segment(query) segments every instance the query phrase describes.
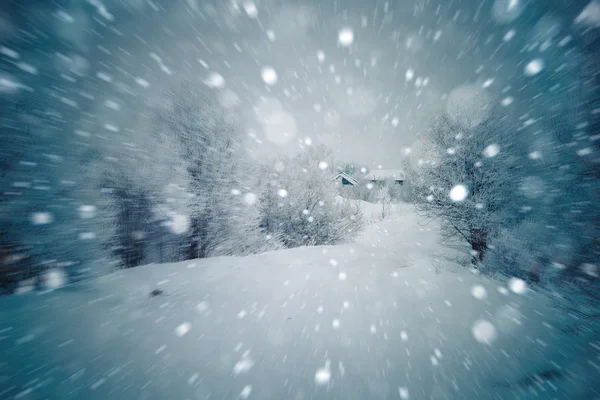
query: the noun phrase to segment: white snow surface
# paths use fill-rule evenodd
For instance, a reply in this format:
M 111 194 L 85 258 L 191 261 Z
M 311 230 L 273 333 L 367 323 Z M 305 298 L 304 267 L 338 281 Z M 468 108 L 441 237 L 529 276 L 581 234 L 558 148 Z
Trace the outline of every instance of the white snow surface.
M 411 204 L 405 203 L 386 203 L 384 208 L 381 203 L 374 203 L 361 200 L 347 199 L 341 196 L 337 196 L 336 200 L 339 204 L 348 201 L 353 205 L 358 204 L 362 212 L 363 218 L 367 225 L 379 223 L 383 220 L 390 220 L 399 218 L 412 216 L 414 212 L 414 208 Z M 385 211 L 385 218 L 382 218 L 382 211 Z
M 376 169 L 371 171 L 365 175 L 364 179 L 369 180 L 374 180 L 376 181 L 389 179 L 400 180 L 405 180 L 405 175 L 404 171 L 400 170 L 382 169 Z
M 369 226 L 355 243 L 277 251 L 243 258 L 224 257 L 134 268 L 49 292 L 18 295 L 0 298 L 0 399 L 234 399 L 240 396 L 255 399 L 394 399 L 399 398 L 424 399 L 559 399 L 592 398 L 589 389 L 598 378 L 597 337 L 567 336 L 561 331 L 568 317 L 545 295 L 531 290 L 519 294 L 499 289 L 508 285 L 507 278 L 487 279 L 451 262 L 455 251 L 439 245 L 436 225 L 420 220 L 407 205 L 399 205 L 397 218 Z M 557 369 L 560 376 L 550 381 L 532 378 L 534 374 Z M 476 300 L 471 293 L 475 285 L 488 296 Z M 165 293 L 152 297 L 149 292 L 159 287 Z M 239 361 L 252 360 L 241 373 Z M 326 373 L 318 372 L 328 364 Z

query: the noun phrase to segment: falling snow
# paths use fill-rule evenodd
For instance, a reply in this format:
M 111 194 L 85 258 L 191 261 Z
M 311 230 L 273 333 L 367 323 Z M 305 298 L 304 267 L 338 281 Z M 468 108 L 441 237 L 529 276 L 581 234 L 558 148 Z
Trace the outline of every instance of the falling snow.
M 526 75 L 530 76 L 534 76 L 538 74 L 544 69 L 545 65 L 544 61 L 540 59 L 537 59 L 530 61 L 526 66 L 524 71 Z
M 487 157 L 489 158 L 494 157 L 500 152 L 500 149 L 498 145 L 496 144 L 491 144 L 485 148 L 483 154 Z
M 190 331 L 191 327 L 190 323 L 186 322 L 181 324 L 176 328 L 175 333 L 178 337 L 181 337 L 188 333 Z
M 460 202 L 463 201 L 467 198 L 468 194 L 467 188 L 463 185 L 455 185 L 450 191 L 449 195 L 452 201 L 456 202 Z
M 338 34 L 338 40 L 341 45 L 345 47 L 347 47 L 353 44 L 354 40 L 354 32 L 349 28 L 345 28 L 341 30 L 340 30 Z
M 317 385 L 325 385 L 329 383 L 331 379 L 331 374 L 329 362 L 328 360 L 325 366 L 320 368 L 316 371 L 314 380 Z
M 268 85 L 272 86 L 276 84 L 278 80 L 278 76 L 274 69 L 269 66 L 267 66 L 262 68 L 261 72 L 261 76 L 264 82 Z
M 512 278 L 508 281 L 508 285 L 511 291 L 518 294 L 524 294 L 527 290 L 527 286 L 526 282 L 520 279 L 516 278 Z
M 472 327 L 472 331 L 473 335 L 477 341 L 483 343 L 487 344 L 491 344 L 496 338 L 496 330 L 494 326 L 488 321 L 483 320 L 479 320 L 474 323 Z
M 459 1 L 127 0 L 20 2 L 0 10 L 0 169 L 0 372 L 0 398 L 289 399 L 422 399 L 597 398 L 599 373 L 598 258 L 600 120 L 598 71 L 600 0 L 577 2 L 536 2 L 521 0 Z

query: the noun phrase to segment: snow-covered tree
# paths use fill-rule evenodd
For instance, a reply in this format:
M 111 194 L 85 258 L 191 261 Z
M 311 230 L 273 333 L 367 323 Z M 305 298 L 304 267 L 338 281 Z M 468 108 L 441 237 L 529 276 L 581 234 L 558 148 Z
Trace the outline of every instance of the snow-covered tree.
M 177 89 L 166 91 L 163 97 L 165 107 L 151 111 L 152 131 L 160 157 L 159 166 L 170 174 L 175 183 L 181 186 L 187 198 L 179 206 L 179 210 L 171 210 L 173 216 L 178 219 L 180 234 L 187 236 L 187 258 L 202 258 L 222 254 L 247 254 L 271 248 L 265 234 L 261 233 L 258 226 L 259 216 L 257 205 L 251 200 L 253 193 L 246 196 L 240 195 L 252 180 L 248 178 L 249 165 L 241 148 L 242 134 L 238 126 L 238 117 L 233 111 L 222 109 L 213 92 L 204 87 L 197 89 L 188 84 Z M 247 191 L 252 192 L 251 186 Z
M 103 195 L 109 197 L 109 205 L 106 210 L 105 222 L 111 234 L 108 243 L 103 244 L 108 246 L 117 259 L 119 267 L 129 268 L 141 265 L 148 260 L 146 254 L 152 232 L 159 224 L 154 224 L 153 205 L 152 195 L 147 188 L 137 182 L 122 171 L 113 171 L 113 173 L 107 176 L 104 184 Z
M 407 166 L 411 184 L 411 195 L 418 211 L 426 217 L 439 220 L 446 238 L 451 239 L 457 238 L 465 240 L 470 246 L 476 260 L 483 261 L 492 235 L 500 228 L 511 223 L 518 200 L 517 160 L 514 149 L 516 145 L 515 136 L 498 115 L 494 113 L 482 120 L 473 119 L 446 114 L 438 118 L 431 127 L 420 136 Z
M 358 166 L 360 164 L 356 163 L 345 163 L 338 167 L 339 172 L 342 172 L 348 175 L 353 176 L 357 174 L 360 174 L 360 170 Z
M 381 205 L 381 212 L 380 216 L 382 220 L 385 219 L 389 212 L 389 206 L 392 201 L 396 196 L 396 192 L 395 181 L 392 179 L 385 179 L 377 183 L 375 188 L 374 188 L 376 201 Z
M 263 186 L 260 202 L 262 219 L 261 226 L 271 234 L 277 235 L 286 247 L 291 247 L 332 244 L 354 237 L 363 227 L 361 210 L 357 204 L 337 196 L 335 186 L 332 180 L 332 171 L 329 167 L 331 154 L 325 147 L 317 146 L 305 150 L 295 157 L 282 159 L 278 162 L 276 170 L 267 169 L 264 174 L 269 177 Z
M 598 88 L 588 84 L 592 79 L 582 72 L 580 87 L 569 96 L 548 107 L 540 120 L 543 129 L 535 135 L 525 149 L 528 156 L 515 177 L 521 183 L 521 190 L 527 198 L 526 220 L 518 226 L 505 229 L 493 242 L 494 249 L 490 253 L 489 268 L 527 277 L 536 282 L 568 284 L 582 288 L 589 283 L 595 281 L 596 288 L 599 283 L 597 273 L 590 273 L 587 266 L 594 265 L 600 254 L 600 214 L 597 204 L 600 199 L 600 148 L 597 138 L 600 131 L 600 114 L 595 112 Z

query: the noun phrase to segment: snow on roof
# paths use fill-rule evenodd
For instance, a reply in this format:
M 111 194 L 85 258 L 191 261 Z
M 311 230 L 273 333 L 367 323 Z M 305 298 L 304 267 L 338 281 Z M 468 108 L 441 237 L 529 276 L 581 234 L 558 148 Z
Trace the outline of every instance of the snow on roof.
M 379 169 L 371 171 L 366 175 L 365 175 L 364 179 L 369 180 L 373 180 L 377 181 L 390 179 L 399 180 L 405 180 L 405 175 L 404 171 L 399 170 L 383 169 Z
M 357 179 L 343 172 L 340 172 L 333 177 L 332 180 L 336 180 L 340 178 L 346 179 L 349 182 L 353 185 L 355 185 L 359 183 Z

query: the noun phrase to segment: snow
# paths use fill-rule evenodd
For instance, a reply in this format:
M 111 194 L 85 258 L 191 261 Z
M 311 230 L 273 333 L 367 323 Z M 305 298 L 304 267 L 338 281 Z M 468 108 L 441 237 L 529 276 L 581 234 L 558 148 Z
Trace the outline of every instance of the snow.
M 485 148 L 483 153 L 486 157 L 491 158 L 496 156 L 500 151 L 500 149 L 498 145 L 496 144 L 491 144 Z
M 477 341 L 482 343 L 491 344 L 496 338 L 496 330 L 494 326 L 488 321 L 483 320 L 479 320 L 474 324 L 472 329 L 473 335 Z
M 494 80 L 495 79 L 489 78 L 491 79 L 488 79 L 484 82 L 482 86 L 483 88 L 487 88 L 491 86 L 493 84 Z
M 150 86 L 150 83 L 146 80 L 142 78 L 138 77 L 136 78 L 135 79 L 136 83 L 142 87 L 146 88 Z
M 97 78 L 98 78 L 108 83 L 111 83 L 113 80 L 113 78 L 105 72 L 100 71 L 96 73 Z
M 408 205 L 398 205 L 403 214 L 395 219 L 368 226 L 355 243 L 284 250 L 246 257 L 224 257 L 133 268 L 40 294 L 33 292 L 0 298 L 0 342 L 4 363 L 0 365 L 0 375 L 10 376 L 10 386 L 4 388 L 1 397 L 10 399 L 25 391 L 38 398 L 238 398 L 329 398 L 370 399 L 386 392 L 405 398 L 437 398 L 460 399 L 537 398 L 518 383 L 531 374 L 561 365 L 563 373 L 578 365 L 571 356 L 578 346 L 588 346 L 590 335 L 571 339 L 568 346 L 557 345 L 566 338 L 560 329 L 569 318 L 546 295 L 529 290 L 520 294 L 495 290 L 508 282 L 477 275 L 451 261 L 459 252 L 439 244 L 436 224 L 424 222 Z M 598 371 L 591 366 L 568 378 L 539 383 L 539 388 L 575 399 L 584 379 L 596 378 Z M 160 285 L 163 295 L 149 296 Z
M 338 196 L 336 200 L 337 202 L 342 203 L 348 201 L 353 205 L 358 205 L 361 209 L 364 220 L 369 225 L 381 222 L 382 218 L 382 203 L 375 203 L 359 200 L 349 200 L 342 197 Z M 401 218 L 412 215 L 414 212 L 412 205 L 405 203 L 389 203 L 385 205 L 385 220 L 391 220 Z M 338 265 L 336 261 L 334 265 Z
M 268 66 L 262 68 L 261 72 L 261 76 L 263 80 L 267 85 L 272 86 L 276 84 L 278 80 L 278 77 L 276 72 L 272 67 Z
M 53 219 L 53 215 L 51 213 L 47 212 L 35 212 L 30 217 L 32 224 L 37 225 L 43 225 L 47 224 L 52 223 Z
M 364 179 L 377 181 L 382 180 L 392 179 L 397 180 L 405 180 L 405 175 L 404 171 L 399 170 L 385 169 L 374 169 L 365 175 Z
M 398 390 L 400 398 L 400 399 L 405 400 L 409 399 L 409 394 L 407 388 L 403 387 L 399 387 Z
M 266 120 L 273 114 L 277 112 L 283 111 L 282 104 L 277 98 L 273 97 L 261 97 L 260 102 L 253 107 L 254 111 L 259 119 L 260 120 Z
M 575 20 L 576 23 L 580 23 L 588 26 L 596 28 L 600 27 L 600 0 L 592 0 L 580 13 Z
M 460 2 L 219 0 L 90 0 L 26 3 L 0 11 L 0 93 L 4 94 L 2 146 L 4 179 L 0 257 L 16 264 L 0 266 L 3 283 L 18 279 L 18 296 L 0 299 L 0 398 L 353 399 L 470 399 L 597 398 L 587 390 L 598 380 L 600 343 L 590 330 L 598 326 L 571 310 L 558 309 L 565 297 L 587 312 L 586 298 L 571 294 L 600 276 L 594 256 L 594 187 L 588 173 L 598 162 L 597 43 L 600 21 L 600 0 L 585 0 L 579 3 L 508 0 Z M 247 257 L 192 260 L 113 272 L 114 264 L 183 259 L 191 239 L 215 244 L 215 254 L 235 254 L 262 247 L 244 241 L 246 229 L 256 229 L 256 239 L 276 248 L 285 240 L 276 229 L 296 220 L 314 232 L 332 232 L 320 217 L 332 210 L 330 201 L 313 197 L 313 184 L 295 187 L 291 153 L 310 150 L 319 154 L 322 144 L 333 154 L 316 156 L 312 167 L 296 171 L 327 181 L 329 188 L 382 203 L 338 199 L 337 205 L 360 206 L 366 229 L 353 243 L 278 251 Z M 410 204 L 387 202 L 417 192 L 418 176 L 411 176 L 388 192 L 374 181 L 405 178 L 403 171 L 375 169 L 377 165 L 399 166 L 415 161 L 413 172 L 430 172 L 417 196 L 424 209 L 445 203 L 449 231 L 461 229 L 462 221 L 474 215 L 496 247 L 487 253 L 470 252 L 454 243 L 439 244 L 438 222 L 419 217 Z M 449 139 L 432 152 L 425 134 L 449 117 Z M 162 187 L 173 180 L 187 186 L 220 188 L 220 196 L 205 196 L 207 191 L 162 193 Z M 191 234 L 191 218 L 201 214 L 228 229 L 204 225 L 202 239 Z M 369 165 L 355 178 L 330 172 L 345 164 Z M 467 268 L 469 258 L 486 256 L 485 273 Z M 511 176 L 501 182 L 472 182 L 471 164 L 482 178 Z M 67 278 L 96 276 L 110 270 L 112 275 L 70 285 Z M 239 246 L 219 246 L 224 232 L 240 241 Z M 280 206 L 295 209 L 280 221 L 272 215 Z M 213 173 L 205 186 L 191 166 Z M 165 98 L 192 93 L 181 105 Z M 528 279 L 540 271 L 545 290 Z M 558 379 L 545 379 L 542 371 L 558 369 Z M 166 114 L 185 109 L 190 119 Z M 223 169 L 232 163 L 240 166 L 240 174 Z M 360 186 L 341 188 L 340 177 Z M 454 160 L 446 172 L 440 160 Z M 514 271 L 519 277 L 502 275 L 498 270 Z M 559 280 L 570 285 L 552 287 Z
M 340 120 L 341 118 L 338 112 L 334 110 L 331 110 L 326 112 L 324 116 L 324 120 L 325 124 L 332 127 L 336 127 L 340 124 Z
M 527 290 L 527 284 L 523 280 L 516 278 L 513 278 L 509 279 L 508 285 L 511 291 L 518 294 L 524 294 Z
M 189 323 L 186 322 L 181 324 L 176 328 L 175 333 L 178 337 L 181 337 L 188 333 L 190 331 L 191 327 L 190 323 Z
M 351 185 L 355 185 L 359 184 L 358 180 L 355 178 L 343 172 L 341 172 L 337 174 L 331 179 L 334 181 L 340 180 L 340 183 L 342 178 L 348 181 Z
M 492 8 L 492 15 L 496 21 L 503 24 L 507 24 L 514 21 L 520 16 L 523 11 L 525 7 L 523 0 L 495 0 L 494 4 Z
M 21 89 L 21 85 L 17 80 L 16 82 L 15 78 L 3 72 L 1 73 L 0 74 L 0 93 L 12 93 L 16 92 L 20 87 Z
M 513 103 L 514 99 L 512 97 L 508 96 L 509 97 L 505 97 L 501 102 L 501 105 L 505 107 L 508 106 Z
M 177 234 L 182 234 L 186 233 L 189 229 L 190 225 L 190 221 L 188 216 L 180 214 L 174 213 L 171 218 L 170 224 L 169 225 L 172 231 Z
M 324 367 L 318 369 L 315 374 L 315 383 L 318 385 L 324 385 L 328 383 L 331 379 L 331 373 L 329 364 L 328 360 L 326 364 Z
M 446 101 L 446 111 L 451 118 L 462 125 L 472 127 L 481 124 L 487 117 L 490 111 L 488 105 L 490 101 L 490 96 L 479 86 L 468 84 L 464 84 L 453 89 L 449 94 Z
M 249 192 L 244 195 L 244 199 L 246 203 L 251 205 L 256 203 L 257 199 L 257 195 L 253 193 Z
M 514 29 L 510 29 L 512 30 L 507 31 L 503 38 L 503 41 L 506 42 L 510 41 L 516 35 L 516 31 Z
M 476 285 L 471 288 L 471 294 L 477 299 L 482 300 L 486 298 L 487 297 L 487 293 L 486 289 L 482 286 L 480 285 Z
M 254 365 L 254 363 L 252 359 L 247 355 L 249 354 L 244 354 L 240 360 L 234 365 L 233 372 L 236 375 L 243 374 L 249 372 Z
M 0 54 L 1 54 L 13 59 L 19 59 L 20 57 L 19 53 L 16 51 L 12 49 L 8 48 L 4 46 L 0 46 Z
M 226 89 L 219 94 L 219 101 L 222 106 L 227 109 L 231 109 L 236 107 L 240 105 L 241 101 L 239 97 L 236 93 L 231 90 Z
M 223 88 L 225 85 L 225 81 L 224 77 L 220 74 L 216 72 L 210 72 L 205 81 L 206 85 L 212 88 Z
M 242 399 L 248 399 L 252 391 L 252 385 L 245 385 L 241 392 L 240 391 L 239 398 Z
M 544 61 L 541 59 L 534 59 L 527 64 L 524 70 L 526 76 L 534 76 L 538 74 L 544 69 L 545 65 Z
M 449 195 L 452 201 L 456 202 L 460 202 L 465 200 L 468 196 L 468 192 L 467 188 L 463 185 L 455 185 L 450 191 Z
M 278 145 L 284 145 L 290 142 L 297 134 L 297 126 L 296 121 L 292 115 L 283 111 L 276 111 L 267 117 L 264 121 L 265 136 L 270 141 Z
M 258 10 L 254 2 L 250 1 L 247 1 L 243 3 L 243 5 L 244 9 L 249 18 L 257 18 L 258 16 Z
M 42 280 L 44 284 L 44 289 L 49 290 L 54 290 L 59 288 L 64 285 L 67 281 L 66 275 L 62 270 L 58 269 L 51 269 L 46 272 L 42 275 Z
M 338 40 L 340 44 L 344 47 L 347 47 L 351 45 L 354 41 L 354 33 L 352 29 L 348 28 L 344 28 L 339 31 L 338 36 Z

